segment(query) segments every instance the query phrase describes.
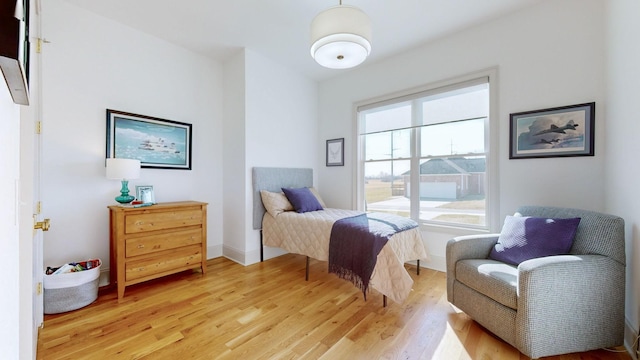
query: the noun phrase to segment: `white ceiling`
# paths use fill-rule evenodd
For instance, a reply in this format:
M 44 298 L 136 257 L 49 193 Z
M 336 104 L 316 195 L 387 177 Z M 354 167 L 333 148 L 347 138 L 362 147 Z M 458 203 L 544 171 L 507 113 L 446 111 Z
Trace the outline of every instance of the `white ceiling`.
M 349 70 L 336 70 L 324 69 L 314 62 L 309 53 L 309 25 L 316 14 L 325 9 L 340 4 L 338 0 L 128 0 L 64 0 L 75 5 L 218 60 L 223 61 L 242 48 L 248 48 L 313 79 L 322 80 Z M 371 18 L 373 30 L 371 55 L 364 64 L 374 62 L 435 39 L 496 18 L 544 0 L 344 0 L 343 4 L 359 7 Z

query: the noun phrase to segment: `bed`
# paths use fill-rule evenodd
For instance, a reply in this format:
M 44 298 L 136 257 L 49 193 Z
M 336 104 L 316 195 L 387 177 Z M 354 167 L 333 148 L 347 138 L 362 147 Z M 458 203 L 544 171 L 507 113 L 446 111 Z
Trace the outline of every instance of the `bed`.
M 253 228 L 261 231 L 261 260 L 263 260 L 262 246 L 269 246 L 281 248 L 289 252 L 307 256 L 307 279 L 308 277 L 308 259 L 311 258 L 322 261 L 329 261 L 330 237 L 333 225 L 338 221 L 364 214 L 360 211 L 327 208 L 319 195 L 313 188 L 313 169 L 301 168 L 278 168 L 254 167 L 252 172 L 253 182 Z M 411 290 L 413 281 L 404 266 L 405 261 L 425 259 L 429 258 L 418 227 L 393 234 L 379 252 L 368 286 L 383 294 L 385 305 L 387 297 L 398 304 L 404 303 Z M 296 213 L 288 202 L 282 200 L 282 188 L 306 188 L 310 188 L 322 205 L 324 210 Z M 265 203 L 262 199 L 266 194 Z M 418 261 L 418 274 L 420 269 Z

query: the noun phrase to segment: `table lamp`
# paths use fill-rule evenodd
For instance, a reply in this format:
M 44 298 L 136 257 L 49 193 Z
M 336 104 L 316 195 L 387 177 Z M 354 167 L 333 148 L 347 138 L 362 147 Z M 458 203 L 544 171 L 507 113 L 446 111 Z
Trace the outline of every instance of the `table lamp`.
M 136 198 L 129 195 L 128 180 L 133 179 L 137 179 L 140 175 L 141 164 L 139 160 L 118 158 L 108 158 L 106 161 L 106 177 L 109 179 L 121 180 L 122 183 L 121 194 L 114 199 L 120 204 L 128 204 Z

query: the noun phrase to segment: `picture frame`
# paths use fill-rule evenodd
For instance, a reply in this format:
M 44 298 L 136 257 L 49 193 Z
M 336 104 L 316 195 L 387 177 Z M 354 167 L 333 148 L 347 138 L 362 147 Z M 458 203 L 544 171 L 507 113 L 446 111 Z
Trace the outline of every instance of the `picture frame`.
M 336 139 L 331 139 L 326 141 L 326 166 L 344 166 L 344 138 L 340 138 Z
M 106 158 L 127 158 L 140 160 L 142 168 L 178 169 L 185 170 L 191 170 L 192 147 L 192 125 L 187 123 L 107 109 L 106 136 Z
M 155 198 L 153 186 L 149 185 L 139 185 L 137 186 L 136 187 L 136 200 L 141 202 L 145 204 L 155 204 Z
M 586 156 L 594 156 L 595 102 L 587 103 L 537 110 L 510 114 L 510 146 L 509 159 Z

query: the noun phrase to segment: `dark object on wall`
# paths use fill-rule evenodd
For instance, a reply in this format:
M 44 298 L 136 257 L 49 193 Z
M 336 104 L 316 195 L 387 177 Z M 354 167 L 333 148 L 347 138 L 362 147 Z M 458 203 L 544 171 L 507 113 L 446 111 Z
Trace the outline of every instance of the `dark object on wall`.
M 11 94 L 14 103 L 22 105 L 29 105 L 28 76 L 29 50 L 29 0 L 0 0 L 0 68 Z
M 326 140 L 326 166 L 344 166 L 344 138 L 337 139 Z
M 123 158 L 140 160 L 142 168 L 154 168 L 191 170 L 191 144 L 192 124 L 185 123 L 119 111 L 107 109 L 106 158 Z
M 556 157 L 585 156 L 594 156 L 595 102 L 552 108 L 510 114 L 510 159 Z

